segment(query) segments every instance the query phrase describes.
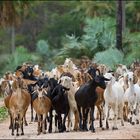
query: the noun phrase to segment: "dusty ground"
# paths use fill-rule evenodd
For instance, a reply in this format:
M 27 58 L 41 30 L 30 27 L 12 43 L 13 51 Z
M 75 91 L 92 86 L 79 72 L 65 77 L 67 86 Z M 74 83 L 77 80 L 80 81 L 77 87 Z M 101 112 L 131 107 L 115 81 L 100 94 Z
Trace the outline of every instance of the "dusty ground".
M 99 125 L 98 120 L 95 121 L 95 127 L 96 131 L 95 133 L 89 132 L 91 131 L 85 132 L 70 132 L 58 133 L 54 133 L 54 132 L 50 134 L 49 133 L 45 134 L 40 134 L 42 135 L 37 136 L 37 124 L 36 122 L 30 123 L 30 107 L 27 113 L 27 116 L 28 126 L 24 126 L 24 131 L 25 135 L 23 136 L 11 136 L 11 130 L 9 130 L 9 118 L 8 118 L 0 124 L 0 138 L 3 139 L 140 139 L 140 123 L 139 125 L 135 125 L 133 126 L 126 122 L 125 121 L 125 126 L 121 126 L 120 123 L 119 119 L 118 122 L 118 126 L 119 130 L 112 130 L 111 127 L 112 121 L 110 121 L 110 129 L 108 130 L 100 130 L 102 129 L 98 127 Z

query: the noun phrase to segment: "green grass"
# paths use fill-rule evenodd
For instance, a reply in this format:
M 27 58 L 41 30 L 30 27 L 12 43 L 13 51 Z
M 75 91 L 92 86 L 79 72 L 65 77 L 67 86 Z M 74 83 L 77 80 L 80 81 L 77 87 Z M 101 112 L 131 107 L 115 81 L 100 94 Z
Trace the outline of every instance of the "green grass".
M 8 112 L 6 107 L 0 107 L 0 122 L 4 120 L 4 119 L 8 117 Z

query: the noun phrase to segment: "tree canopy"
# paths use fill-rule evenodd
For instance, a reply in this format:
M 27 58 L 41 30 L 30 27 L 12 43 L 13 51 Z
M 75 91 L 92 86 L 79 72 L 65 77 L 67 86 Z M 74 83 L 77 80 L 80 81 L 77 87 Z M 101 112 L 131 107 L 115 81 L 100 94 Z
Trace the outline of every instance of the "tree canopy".
M 139 44 L 140 44 L 140 1 L 125 1 L 125 30 L 122 35 L 122 44 L 123 52 L 118 52 L 115 47 L 116 41 L 116 1 L 48 1 L 30 1 L 28 0 L 24 1 L 20 0 L 16 1 L 6 1 L 2 0 L 0 3 L 0 37 L 0 65 L 2 69 L 0 71 L 1 74 L 9 70 L 14 70 L 14 66 L 20 65 L 25 61 L 31 61 L 39 64 L 45 69 L 50 69 L 56 65 L 62 63 L 66 57 L 79 58 L 86 55 L 91 59 L 101 63 L 110 64 L 112 68 L 117 63 L 124 63 L 128 65 L 135 59 L 140 58 L 139 54 L 140 48 Z M 15 52 L 11 55 L 11 32 L 10 28 L 14 25 L 15 31 L 14 37 L 15 41 Z M 109 54 L 115 54 L 113 56 Z

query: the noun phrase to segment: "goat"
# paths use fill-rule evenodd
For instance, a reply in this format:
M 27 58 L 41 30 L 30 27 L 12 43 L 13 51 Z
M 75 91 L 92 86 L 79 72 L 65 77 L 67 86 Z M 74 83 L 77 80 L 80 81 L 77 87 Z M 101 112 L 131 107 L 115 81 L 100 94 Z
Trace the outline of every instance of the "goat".
M 89 111 L 89 107 L 91 110 L 91 131 L 94 132 L 95 132 L 94 123 L 94 110 L 95 104 L 98 98 L 98 96 L 96 92 L 96 89 L 98 86 L 104 89 L 106 88 L 105 81 L 105 80 L 109 80 L 103 77 L 104 76 L 96 75 L 96 71 L 93 67 L 92 69 L 94 72 L 89 71 L 93 74 L 93 79 L 88 82 L 84 84 L 79 88 L 75 94 L 75 98 L 77 103 L 80 119 L 80 121 L 79 125 L 80 129 L 85 131 L 89 130 L 87 128 L 87 116 Z M 81 109 L 80 109 L 82 106 L 83 118 L 82 117 L 81 113 Z M 82 123 L 82 119 L 83 121 L 83 126 Z
M 48 77 L 43 77 L 45 78 L 39 78 L 36 82 L 32 84 L 28 84 L 27 87 L 28 85 L 28 90 L 31 96 L 31 121 L 33 121 L 33 105 L 34 95 L 31 93 L 33 93 L 35 89 L 34 89 L 36 86 L 37 84 L 41 89 L 42 85 L 44 88 L 48 88 L 47 87 L 48 82 L 47 84 L 48 80 Z M 36 115 L 35 120 L 37 120 L 37 116 Z M 35 97 L 36 97 L 36 96 L 35 95 Z
M 130 123 L 132 122 L 132 118 L 133 114 L 134 106 L 136 98 L 135 93 L 133 80 L 134 76 L 133 72 L 127 72 L 127 76 L 128 82 L 129 87 L 127 88 L 125 92 L 124 97 L 125 107 L 124 105 L 125 109 L 125 113 L 126 117 Z M 130 109 L 130 113 L 129 111 Z
M 76 66 L 72 61 L 70 58 L 66 58 L 65 62 L 64 63 L 64 68 L 67 70 L 64 72 L 69 72 L 74 76 L 75 80 L 80 73 L 81 75 L 81 73 Z
M 124 93 L 123 87 L 119 84 L 120 83 L 115 81 L 115 77 L 110 73 L 106 73 L 104 76 L 109 79 L 111 80 L 107 83 L 107 84 L 106 88 L 104 92 L 105 108 L 105 117 L 104 124 L 102 128 L 104 131 L 105 127 L 105 124 L 107 129 L 109 128 L 108 119 L 109 115 L 108 117 L 109 111 L 109 107 L 110 105 L 114 113 L 114 123 L 112 128 L 113 130 L 118 129 L 117 126 L 116 122 L 117 120 L 118 114 L 118 110 L 119 108 L 120 119 L 121 117 L 121 122 L 122 126 L 124 125 L 123 118 L 123 109 L 124 103 L 123 99 Z
M 29 105 L 31 101 L 31 99 L 30 94 L 26 91 L 28 90 L 23 89 L 23 81 L 19 78 L 13 82 L 12 86 L 13 92 L 10 99 L 9 103 L 9 107 L 12 118 L 12 133 L 10 134 L 14 135 L 14 129 L 16 125 L 17 133 L 16 135 L 19 136 L 18 130 L 19 132 L 19 125 L 21 129 L 21 135 L 24 135 L 23 126 L 23 118 L 25 115 Z
M 4 103 L 6 107 L 8 110 L 8 112 L 10 116 L 10 122 L 9 129 L 13 128 L 12 127 L 12 122 L 11 124 L 12 120 L 11 122 L 12 118 L 9 108 L 9 103 L 12 93 L 12 88 L 10 82 L 11 81 L 5 80 L 3 81 L 2 81 L 1 85 L 2 91 L 4 94 Z
M 36 93 L 38 97 L 35 99 L 34 99 L 33 103 L 33 107 L 36 113 L 37 113 L 38 121 L 38 135 L 42 132 L 45 134 L 46 133 L 45 128 L 45 121 L 49 111 L 50 111 L 51 107 L 52 104 L 50 99 L 48 98 L 46 94 L 47 94 L 47 90 L 46 92 L 45 89 L 42 87 L 37 86 L 37 90 L 34 91 L 34 95 Z M 43 116 L 41 119 L 41 115 Z M 42 131 L 41 129 L 42 127 Z
M 78 130 L 79 115 L 77 105 L 75 99 L 75 94 L 77 90 L 77 87 L 73 84 L 72 80 L 73 79 L 67 76 L 62 76 L 60 79 L 60 84 L 65 87 L 69 89 L 67 92 L 68 100 L 70 108 L 69 115 L 70 122 L 68 123 L 72 123 L 72 116 L 74 113 L 75 119 L 74 130 Z M 69 128 L 69 132 L 70 130 L 70 125 L 68 126 Z
M 55 126 L 57 127 L 57 120 L 58 122 L 58 126 L 59 132 L 63 132 L 66 131 L 65 123 L 67 115 L 68 115 L 69 111 L 69 107 L 68 98 L 66 94 L 64 93 L 70 89 L 68 89 L 59 84 L 53 89 L 53 91 L 49 94 L 51 94 L 50 97 L 51 95 L 53 109 L 54 109 L 57 115 L 57 118 L 55 122 Z M 51 108 L 50 116 L 51 120 L 50 121 L 49 132 L 52 132 L 52 110 Z M 62 121 L 61 114 L 64 114 L 63 123 Z

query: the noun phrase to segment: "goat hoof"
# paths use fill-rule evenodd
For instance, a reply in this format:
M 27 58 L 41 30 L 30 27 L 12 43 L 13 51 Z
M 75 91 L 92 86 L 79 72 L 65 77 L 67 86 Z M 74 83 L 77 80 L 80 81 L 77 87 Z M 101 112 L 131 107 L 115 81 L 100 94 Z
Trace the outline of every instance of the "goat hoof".
M 103 128 L 102 126 L 102 130 L 105 130 L 104 126 Z
M 90 131 L 93 133 L 95 133 L 95 129 L 94 129 Z
M 135 122 L 131 122 L 132 125 L 135 125 Z
M 136 124 L 139 124 L 139 120 L 136 120 Z
M 19 136 L 19 134 L 16 134 L 16 136 Z
M 77 131 L 79 129 L 75 128 L 74 127 L 74 131 Z
M 41 133 L 42 132 L 38 132 L 37 135 L 40 135 Z
M 59 133 L 63 133 L 64 132 L 62 128 L 61 130 L 60 128 Z
M 118 128 L 116 127 L 112 127 L 112 130 L 118 130 Z
M 28 126 L 28 123 L 25 123 L 25 126 Z
M 92 129 L 90 124 L 89 130 L 93 130 Z
M 47 132 L 52 133 L 52 130 L 48 129 L 50 130 Z
M 21 134 L 22 135 L 24 135 L 23 131 Z
M 79 131 L 83 131 L 83 129 L 81 128 L 79 128 Z
M 43 131 L 43 134 L 46 134 L 46 131 Z
M 122 123 L 122 126 L 124 126 L 124 123 Z
M 100 125 L 100 128 L 102 128 L 102 125 Z
M 14 134 L 15 133 L 11 133 L 12 137 Z

